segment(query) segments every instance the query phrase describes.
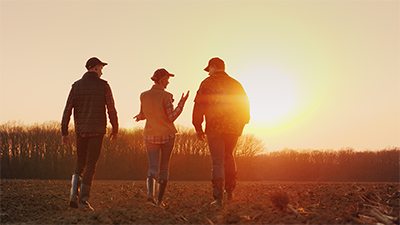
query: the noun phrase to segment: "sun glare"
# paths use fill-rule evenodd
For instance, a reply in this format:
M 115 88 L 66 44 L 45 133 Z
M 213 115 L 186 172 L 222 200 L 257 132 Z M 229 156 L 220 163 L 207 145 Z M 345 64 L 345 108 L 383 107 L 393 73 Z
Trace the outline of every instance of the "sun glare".
M 243 85 L 250 100 L 251 117 L 251 121 L 248 127 L 250 131 L 262 132 L 282 129 L 286 123 L 290 122 L 288 116 L 295 106 L 296 100 L 296 91 L 294 86 L 290 79 L 281 71 L 263 66 L 260 67 L 253 67 L 244 73 L 240 80 Z

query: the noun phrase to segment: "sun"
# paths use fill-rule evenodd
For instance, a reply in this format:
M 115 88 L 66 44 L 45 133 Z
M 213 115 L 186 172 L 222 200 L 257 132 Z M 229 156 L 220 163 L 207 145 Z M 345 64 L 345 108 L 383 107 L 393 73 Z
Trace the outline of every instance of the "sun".
M 298 100 L 295 86 L 288 76 L 282 71 L 265 66 L 259 66 L 246 70 L 240 80 L 250 100 L 250 107 L 251 119 L 250 123 L 247 127 L 248 130 L 258 132 L 264 132 L 275 131 L 286 128 L 291 121 L 290 115 L 293 111 Z

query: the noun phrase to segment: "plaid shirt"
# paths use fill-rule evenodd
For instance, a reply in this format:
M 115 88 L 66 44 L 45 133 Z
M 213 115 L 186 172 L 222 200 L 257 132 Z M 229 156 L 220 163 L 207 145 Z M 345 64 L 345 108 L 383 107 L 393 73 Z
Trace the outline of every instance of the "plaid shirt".
M 169 120 L 172 122 L 174 122 L 182 112 L 183 111 L 184 103 L 183 101 L 180 101 L 174 111 L 173 106 L 173 101 L 171 98 L 166 104 L 164 107 Z M 144 137 L 145 141 L 146 141 L 153 144 L 163 144 L 167 143 L 175 137 L 175 135 L 165 135 L 159 136 L 145 135 Z M 145 119 L 143 113 L 141 112 L 142 117 L 140 118 Z
M 110 86 L 107 86 L 106 92 L 105 94 L 108 113 L 113 129 L 112 133 L 115 134 L 118 132 L 118 120 L 113 97 L 112 92 Z M 74 91 L 73 87 L 72 87 L 69 94 L 65 108 L 63 114 L 62 121 L 61 126 L 62 124 L 62 135 L 64 136 L 68 135 L 68 127 L 70 120 L 70 119 L 74 105 L 73 106 L 74 100 Z M 102 135 L 101 133 L 79 133 L 80 136 L 85 137 L 95 136 Z

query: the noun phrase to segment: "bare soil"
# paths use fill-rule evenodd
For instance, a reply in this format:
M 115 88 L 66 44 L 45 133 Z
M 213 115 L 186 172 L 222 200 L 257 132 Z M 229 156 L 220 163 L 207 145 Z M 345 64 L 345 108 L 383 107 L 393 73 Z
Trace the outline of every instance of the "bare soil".
M 234 199 L 230 202 L 224 202 L 224 206 L 219 208 L 209 205 L 213 201 L 211 182 L 179 182 L 169 181 L 164 199 L 167 207 L 162 208 L 146 203 L 146 187 L 144 181 L 95 181 L 92 187 L 91 197 L 89 201 L 95 210 L 91 212 L 69 208 L 69 193 L 70 181 L 26 180 L 1 180 L 1 224 L 351 224 L 376 223 L 399 224 L 399 199 L 400 183 L 335 183 L 317 182 L 313 183 L 289 182 L 238 182 L 234 195 Z M 280 194 L 284 194 L 287 198 L 283 198 Z M 291 205 L 294 210 L 290 210 Z

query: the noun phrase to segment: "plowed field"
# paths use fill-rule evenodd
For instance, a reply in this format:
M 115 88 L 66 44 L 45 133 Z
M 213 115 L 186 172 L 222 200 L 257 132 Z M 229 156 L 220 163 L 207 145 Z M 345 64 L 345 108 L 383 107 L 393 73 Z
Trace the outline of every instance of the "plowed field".
M 95 210 L 94 212 L 82 212 L 76 209 L 69 208 L 69 197 L 70 181 L 18 180 L 1 180 L 1 224 L 172 224 L 337 224 L 376 223 L 399 224 L 399 183 L 332 183 L 318 182 L 312 183 L 290 182 L 239 182 L 235 191 L 234 200 L 219 208 L 209 205 L 212 200 L 211 182 L 179 182 L 169 181 L 164 199 L 167 207 L 161 208 L 146 203 L 146 189 L 144 181 L 95 181 L 92 188 L 91 197 L 89 201 Z M 284 205 L 281 209 L 275 200 L 280 198 L 277 191 L 287 195 L 290 206 Z M 294 210 L 290 210 L 291 205 Z

